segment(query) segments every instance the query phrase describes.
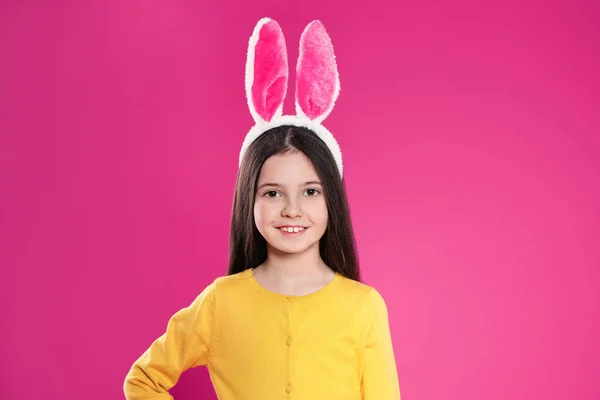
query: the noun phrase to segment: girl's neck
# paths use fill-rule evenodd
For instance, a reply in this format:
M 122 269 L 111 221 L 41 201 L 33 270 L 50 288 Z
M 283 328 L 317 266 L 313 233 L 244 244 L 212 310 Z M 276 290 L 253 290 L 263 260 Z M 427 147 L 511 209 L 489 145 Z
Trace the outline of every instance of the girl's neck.
M 292 294 L 305 294 L 317 290 L 329 282 L 335 274 L 324 262 L 320 257 L 318 245 L 316 248 L 308 250 L 302 253 L 294 254 L 285 254 L 269 247 L 268 252 L 267 260 L 255 270 L 255 277 L 264 286 L 273 291 L 281 293 Z

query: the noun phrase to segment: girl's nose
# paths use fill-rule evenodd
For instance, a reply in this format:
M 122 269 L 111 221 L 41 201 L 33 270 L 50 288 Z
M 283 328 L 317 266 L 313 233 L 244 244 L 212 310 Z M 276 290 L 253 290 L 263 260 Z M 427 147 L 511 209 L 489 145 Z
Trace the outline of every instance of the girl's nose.
M 300 216 L 302 216 L 303 213 L 298 203 L 294 201 L 288 201 L 282 211 L 282 215 L 285 216 L 292 218 Z

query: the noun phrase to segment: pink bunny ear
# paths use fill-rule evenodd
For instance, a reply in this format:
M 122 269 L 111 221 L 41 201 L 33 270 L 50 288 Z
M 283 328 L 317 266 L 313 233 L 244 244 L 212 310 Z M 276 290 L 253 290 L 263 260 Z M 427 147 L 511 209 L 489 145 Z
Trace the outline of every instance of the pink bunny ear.
M 331 111 L 339 94 L 340 86 L 338 72 L 331 40 L 324 26 L 320 21 L 316 20 L 308 24 L 301 36 L 300 45 L 300 50 L 296 74 L 296 111 L 299 116 L 305 116 L 314 121 L 319 123 L 327 117 Z
M 283 104 L 287 88 L 289 72 L 287 50 L 284 35 L 278 23 L 268 18 L 263 18 L 257 24 L 249 42 L 246 67 L 246 94 L 251 114 L 256 122 L 263 121 L 270 122 L 273 117 L 282 114 Z

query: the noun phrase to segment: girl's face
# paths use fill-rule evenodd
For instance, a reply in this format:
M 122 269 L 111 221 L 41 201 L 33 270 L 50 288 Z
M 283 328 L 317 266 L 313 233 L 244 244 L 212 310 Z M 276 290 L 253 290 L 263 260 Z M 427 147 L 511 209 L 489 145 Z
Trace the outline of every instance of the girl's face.
M 264 163 L 259 176 L 254 206 L 254 217 L 257 228 L 270 246 L 282 252 L 290 254 L 303 252 L 318 245 L 327 227 L 328 215 L 323 189 L 315 169 L 309 159 L 302 153 L 289 153 L 270 157 Z

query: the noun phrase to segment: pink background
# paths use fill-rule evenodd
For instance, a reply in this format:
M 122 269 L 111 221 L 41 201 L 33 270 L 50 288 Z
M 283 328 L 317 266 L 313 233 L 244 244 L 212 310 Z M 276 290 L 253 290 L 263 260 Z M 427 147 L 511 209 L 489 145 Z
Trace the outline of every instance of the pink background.
M 443 1 L 396 2 L 258 1 L 144 1 L 3 2 L 0 11 L 0 261 L 1 347 L 0 398 L 5 399 L 122 399 L 122 383 L 129 366 L 165 328 L 168 318 L 216 277 L 226 272 L 229 216 L 240 145 L 252 122 L 245 102 L 243 77 L 247 40 L 260 16 L 272 16 L 282 24 L 294 66 L 300 32 L 309 21 L 320 17 L 332 37 L 341 72 L 342 91 L 336 108 L 325 123 L 339 139 L 346 162 L 345 172 L 365 281 L 381 290 L 388 303 L 403 400 L 599 399 L 600 169 L 600 8 L 595 1 Z M 186 372 L 173 392 L 177 399 L 216 399 L 204 368 Z M 294 110 L 289 93 L 285 112 Z

